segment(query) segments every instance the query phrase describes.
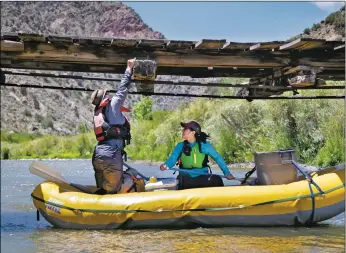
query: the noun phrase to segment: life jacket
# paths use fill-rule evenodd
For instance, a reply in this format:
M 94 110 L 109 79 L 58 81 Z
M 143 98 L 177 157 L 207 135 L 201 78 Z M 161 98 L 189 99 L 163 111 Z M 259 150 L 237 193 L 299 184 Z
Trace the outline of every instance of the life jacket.
M 199 145 L 200 145 L 197 141 L 191 148 L 188 141 L 184 141 L 183 149 L 180 156 L 178 163 L 179 167 L 185 169 L 192 169 L 209 167 L 208 164 L 208 155 L 204 154 L 205 153 L 200 152 Z M 190 149 L 190 152 L 186 152 L 186 149 Z
M 109 125 L 106 117 L 105 110 L 107 106 L 111 100 L 111 98 L 107 97 L 100 104 L 97 108 L 95 108 L 93 121 L 94 123 L 94 131 L 97 141 L 102 141 L 112 139 L 124 139 L 124 146 L 130 144 L 131 135 L 130 132 L 130 123 L 125 116 L 125 123 L 121 125 L 119 124 L 113 125 Z M 123 107 L 122 106 L 121 111 L 129 111 L 127 108 Z

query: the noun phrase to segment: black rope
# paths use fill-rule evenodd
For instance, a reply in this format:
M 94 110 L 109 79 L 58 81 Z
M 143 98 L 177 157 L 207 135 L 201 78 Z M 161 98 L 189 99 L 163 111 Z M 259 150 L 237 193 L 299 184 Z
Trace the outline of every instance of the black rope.
M 254 167 L 254 168 L 246 173 L 244 178 L 241 182 L 241 184 L 244 184 L 251 175 L 256 171 L 256 167 Z
M 308 184 L 311 196 L 312 206 L 311 214 L 309 218 L 306 223 L 308 225 L 312 224 L 314 219 L 315 209 L 315 195 L 314 193 L 311 185 L 313 184 L 322 196 L 326 195 L 325 194 L 325 193 L 315 181 L 314 183 L 314 181 L 310 175 L 300 168 L 300 166 L 293 160 L 292 159 L 292 163 L 296 168 L 298 170 L 302 173 L 308 182 Z
M 306 223 L 308 225 L 312 224 L 314 219 L 315 209 L 315 196 L 312 189 L 311 184 L 310 180 L 309 182 L 308 180 L 309 189 L 311 194 L 312 208 L 310 216 Z
M 129 91 L 128 94 L 136 95 L 153 96 L 162 96 L 185 97 L 207 98 L 222 99 L 236 99 L 267 100 L 271 100 L 294 99 L 345 99 L 345 95 L 331 95 L 325 96 L 327 95 L 315 96 L 294 96 L 296 97 L 291 96 L 287 97 L 283 96 L 274 97 L 260 96 L 255 97 L 251 96 L 245 96 L 211 95 L 186 94 L 172 93 L 164 93 L 146 92 L 142 91 L 142 92 Z M 0 83 L 0 86 L 16 87 L 37 88 L 51 89 L 60 90 L 83 91 L 94 91 L 94 89 L 74 87 L 66 87 L 39 85 L 26 84 L 4 83 Z M 116 92 L 116 90 L 109 90 L 109 92 Z
M 156 80 L 151 82 L 145 81 L 141 81 L 141 83 L 149 83 L 162 84 L 171 85 L 194 86 L 218 87 L 229 88 L 234 88 L 238 87 L 243 88 L 252 88 L 268 90 L 302 90 L 307 89 L 305 90 L 318 89 L 345 89 L 345 86 L 313 86 L 303 87 L 281 86 L 267 86 L 251 85 L 239 84 L 217 83 L 212 83 L 190 82 L 163 81 Z M 120 82 L 122 79 L 114 78 L 104 78 L 85 76 L 58 74 L 41 73 L 27 72 L 2 71 L 3 74 L 12 75 L 19 75 L 41 77 L 61 78 L 72 79 L 90 80 L 105 81 Z
M 293 159 L 291 162 L 296 168 L 297 169 L 303 174 L 306 179 L 307 180 L 316 187 L 316 188 L 321 194 L 322 195 L 326 194 L 324 192 L 317 183 L 313 180 L 311 176 L 309 175 L 302 169 L 300 167 Z

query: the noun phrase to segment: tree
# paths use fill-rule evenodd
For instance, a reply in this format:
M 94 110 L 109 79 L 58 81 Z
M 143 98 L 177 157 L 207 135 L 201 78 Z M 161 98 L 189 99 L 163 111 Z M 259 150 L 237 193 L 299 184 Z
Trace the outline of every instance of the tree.
M 152 108 L 153 102 L 151 98 L 149 97 L 143 97 L 140 102 L 135 105 L 133 109 L 133 114 L 135 119 L 138 120 L 152 120 L 153 118 Z

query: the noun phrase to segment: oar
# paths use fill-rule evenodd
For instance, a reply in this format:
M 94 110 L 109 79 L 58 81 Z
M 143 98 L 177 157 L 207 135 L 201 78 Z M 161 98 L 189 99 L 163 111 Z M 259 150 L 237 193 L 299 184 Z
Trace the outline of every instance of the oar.
M 65 183 L 85 193 L 93 193 L 91 192 L 81 188 L 75 184 L 71 183 L 68 182 L 59 172 L 43 163 L 38 161 L 35 161 L 30 165 L 29 170 L 31 173 L 47 180 L 52 181 L 59 183 Z
M 174 168 L 169 168 L 169 170 L 181 172 L 192 173 L 200 175 L 205 175 L 210 176 L 214 175 L 215 176 L 219 176 L 223 178 L 227 178 L 226 176 L 217 174 L 209 173 L 198 172 L 193 170 L 182 169 Z M 244 179 L 238 178 L 234 178 L 234 180 L 241 181 Z
M 139 176 L 140 176 L 144 179 L 148 181 L 149 181 L 150 178 L 145 176 L 142 174 L 138 172 L 137 170 L 130 166 L 126 163 L 124 161 L 123 165 L 129 169 L 133 169 L 136 170 Z
M 126 163 L 124 161 L 123 165 L 129 169 L 133 169 L 137 171 L 138 175 L 147 181 L 150 181 L 150 178 L 145 176 L 142 174 L 138 172 L 139 171 L 135 169 Z M 170 178 L 155 178 L 158 180 L 171 179 L 172 177 Z

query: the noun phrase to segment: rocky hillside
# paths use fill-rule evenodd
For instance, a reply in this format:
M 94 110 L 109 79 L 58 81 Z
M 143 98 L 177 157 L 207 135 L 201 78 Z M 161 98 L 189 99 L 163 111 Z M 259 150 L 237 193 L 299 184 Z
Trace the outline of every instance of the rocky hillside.
M 6 32 L 18 32 L 89 36 L 154 39 L 164 39 L 164 35 L 148 27 L 134 10 L 121 3 L 111 2 L 1 2 L 1 31 Z M 1 87 L 1 129 L 9 131 L 66 134 L 79 132 L 79 126 L 84 125 L 91 129 L 92 125 L 91 121 L 93 109 L 89 102 L 90 92 L 62 91 L 39 89 Z M 41 78 L 6 75 L 6 81 L 12 83 L 43 84 L 61 86 L 75 86 L 93 88 L 101 88 L 117 89 L 117 83 L 48 78 Z M 344 36 L 345 20 L 345 14 L 344 9 L 328 16 L 326 20 L 299 36 L 312 36 L 316 38 L 336 39 Z M 159 92 L 188 93 L 200 94 L 213 93 L 218 89 L 202 87 L 155 85 L 155 91 Z M 191 102 L 192 98 L 166 97 L 153 97 L 155 104 L 154 109 L 167 109 L 174 108 L 182 101 Z M 131 107 L 135 103 L 140 100 L 140 96 L 129 95 L 125 105 Z M 103 74 L 77 73 L 99 77 L 120 78 L 120 75 Z M 188 77 L 174 78 L 183 81 L 191 81 Z M 159 77 L 159 80 L 172 80 L 172 77 Z M 216 78 L 212 81 L 219 82 Z
M 9 32 L 29 32 L 53 34 L 66 35 L 111 37 L 128 38 L 164 39 L 164 36 L 159 32 L 154 31 L 144 23 L 138 14 L 132 9 L 123 4 L 114 2 L 34 2 L 27 1 L 23 2 L 1 2 L 1 30 Z
M 148 27 L 134 10 L 121 3 L 111 2 L 48 2 L 11 2 L 1 2 L 1 30 L 5 32 L 18 32 L 89 36 L 112 37 L 135 39 L 141 38 L 148 39 L 164 39 L 164 35 Z M 78 132 L 79 126 L 85 124 L 90 130 L 92 126 L 92 107 L 89 100 L 90 92 L 68 91 L 62 91 L 39 89 L 1 87 L 1 130 L 14 131 L 36 132 L 44 134 L 48 133 L 67 134 Z M 42 78 L 6 75 L 6 81 L 12 83 L 19 83 L 74 86 L 93 88 L 101 88 L 116 89 L 118 83 L 49 78 Z M 176 91 L 184 93 L 194 93 L 205 92 L 206 88 L 200 89 L 196 87 L 183 87 L 158 85 L 155 89 L 159 92 Z M 165 109 L 172 108 L 183 100 L 179 98 L 165 97 L 154 97 L 155 108 Z M 130 95 L 125 104 L 130 107 L 135 103 L 140 100 L 140 96 Z M 75 73 L 100 77 L 121 78 L 119 75 L 103 74 Z M 181 77 L 182 81 L 189 81 L 188 77 Z M 192 99 L 184 99 L 188 102 Z
M 319 23 L 317 24 L 312 24 L 314 25 L 310 28 L 306 28 L 303 33 L 298 36 L 303 37 L 308 37 L 316 39 L 339 40 L 345 37 L 345 6 L 338 11 L 332 13 Z

